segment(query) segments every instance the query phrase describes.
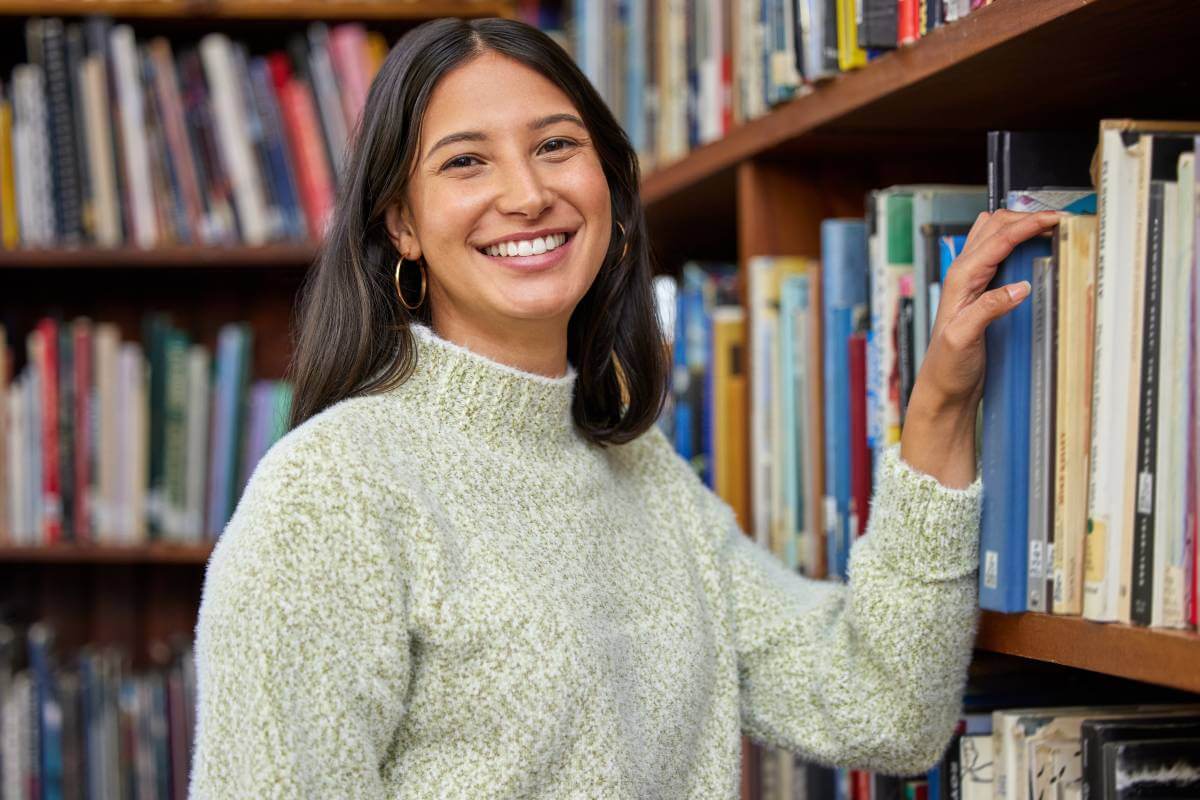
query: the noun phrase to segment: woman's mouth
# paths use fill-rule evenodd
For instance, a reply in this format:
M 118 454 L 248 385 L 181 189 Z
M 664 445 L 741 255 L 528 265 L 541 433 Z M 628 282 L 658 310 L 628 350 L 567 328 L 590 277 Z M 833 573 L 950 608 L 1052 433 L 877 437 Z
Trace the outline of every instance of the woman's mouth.
M 516 238 L 476 249 L 481 253 L 497 263 L 516 270 L 526 271 L 547 269 L 561 263 L 575 235 L 561 232 L 530 238 Z

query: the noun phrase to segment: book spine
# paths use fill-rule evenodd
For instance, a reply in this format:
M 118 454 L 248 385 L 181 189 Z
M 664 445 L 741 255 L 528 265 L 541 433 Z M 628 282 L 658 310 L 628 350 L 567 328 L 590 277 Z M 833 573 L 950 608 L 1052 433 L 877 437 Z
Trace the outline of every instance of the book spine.
M 1163 219 L 1164 188 L 1162 182 L 1154 181 L 1150 184 L 1146 248 L 1143 322 L 1141 334 L 1142 348 L 1137 436 L 1136 487 L 1136 501 L 1132 516 L 1133 532 L 1132 571 L 1130 578 L 1130 616 L 1135 624 L 1150 625 L 1154 576 L 1151 569 L 1154 545 L 1155 491 L 1157 452 L 1158 366 L 1161 310 L 1160 286 L 1162 277 Z
M 866 338 L 864 333 L 857 332 L 848 339 L 848 361 L 850 385 L 850 431 L 852 482 L 851 493 L 851 505 L 849 509 L 849 534 L 852 540 L 864 534 L 867 525 L 872 469 L 872 455 L 867 436 L 865 391 L 866 379 Z
M 898 0 L 897 19 L 897 44 L 902 46 L 914 43 L 919 38 L 918 29 L 918 16 L 919 12 L 917 6 L 918 0 Z
M 1046 422 L 1048 411 L 1046 400 L 1047 373 L 1049 369 L 1047 347 L 1049 339 L 1049 320 L 1048 307 L 1051 301 L 1046 285 L 1052 266 L 1049 259 L 1038 259 L 1034 262 L 1032 286 L 1032 356 L 1030 390 L 1030 424 L 1028 430 L 1030 458 L 1027 543 L 1028 563 L 1028 606 L 1031 611 L 1044 612 L 1047 606 L 1044 588 L 1046 569 L 1045 553 L 1046 461 L 1044 457 L 1047 434 Z
M 85 318 L 80 318 L 72 325 L 74 359 L 73 381 L 74 389 L 75 480 L 75 498 L 74 519 L 76 540 L 83 543 L 92 539 L 90 503 L 90 492 L 92 480 L 91 453 L 93 446 L 91 424 L 93 412 L 92 390 L 93 383 L 91 323 Z
M 59 404 L 58 377 L 58 338 L 56 320 L 44 317 L 36 326 L 40 344 L 38 368 L 40 377 L 40 385 L 42 477 L 42 538 L 45 545 L 56 545 L 62 538 L 62 502 L 60 485 L 58 412 Z
M 48 124 L 50 136 L 51 170 L 56 225 L 55 233 L 60 243 L 77 245 L 82 239 L 80 180 L 75 141 L 74 106 L 72 95 L 71 77 L 67 71 L 64 24 L 59 18 L 45 18 L 41 25 Z
M 985 345 L 988 353 L 983 397 L 982 474 L 984 489 L 981 530 L 980 607 L 987 609 L 1006 612 L 1025 611 L 1027 598 L 1027 567 L 1029 444 L 1028 437 L 1013 437 L 1010 432 L 1029 430 L 1029 417 L 1032 311 L 1030 303 L 1023 303 L 1008 314 L 992 323 L 987 329 Z M 1017 247 L 1000 266 L 992 285 L 999 286 L 1033 279 L 1033 258 L 1049 256 L 1049 245 L 1040 237 Z

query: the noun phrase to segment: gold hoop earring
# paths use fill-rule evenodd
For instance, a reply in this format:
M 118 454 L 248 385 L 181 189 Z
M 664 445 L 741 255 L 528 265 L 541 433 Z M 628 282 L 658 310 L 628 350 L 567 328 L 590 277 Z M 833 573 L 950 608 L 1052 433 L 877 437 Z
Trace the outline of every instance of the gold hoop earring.
M 619 263 L 624 260 L 628 252 L 629 243 L 626 237 L 626 230 L 622 223 L 618 221 L 614 221 L 620 232 L 623 242 L 623 246 L 622 251 L 617 263 Z
M 400 284 L 400 273 L 403 265 L 406 260 L 403 255 L 397 263 L 394 276 L 394 281 L 396 292 L 402 305 L 409 310 L 416 310 L 422 305 L 426 294 L 426 275 L 425 268 L 418 264 L 421 275 L 421 280 L 420 297 L 415 305 L 409 305 L 403 296 Z

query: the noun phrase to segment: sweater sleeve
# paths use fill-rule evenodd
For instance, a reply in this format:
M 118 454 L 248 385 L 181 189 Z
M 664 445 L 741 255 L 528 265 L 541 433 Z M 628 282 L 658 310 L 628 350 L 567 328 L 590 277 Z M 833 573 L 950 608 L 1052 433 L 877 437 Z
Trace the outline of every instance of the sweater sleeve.
M 392 541 L 385 536 L 378 521 L 395 509 L 375 508 L 366 499 L 365 478 L 331 465 L 327 457 L 268 454 L 260 463 L 214 551 L 207 570 L 196 632 L 198 714 L 189 795 L 194 800 L 337 798 L 384 798 L 380 770 L 404 712 L 409 666 L 405 587 Z
M 981 485 L 978 480 L 968 489 L 952 490 L 905 464 L 894 446 L 883 452 L 867 533 L 852 545 L 848 584 L 810 580 L 796 574 L 737 530 L 736 523 L 726 526 L 725 547 L 736 630 L 743 729 L 754 738 L 821 763 L 898 774 L 915 774 L 929 769 L 941 757 L 958 716 L 978 618 L 976 581 Z

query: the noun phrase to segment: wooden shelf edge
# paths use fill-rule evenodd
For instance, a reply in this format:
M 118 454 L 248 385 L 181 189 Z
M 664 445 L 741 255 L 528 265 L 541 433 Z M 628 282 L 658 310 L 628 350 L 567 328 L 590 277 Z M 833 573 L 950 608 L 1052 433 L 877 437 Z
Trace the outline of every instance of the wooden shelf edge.
M 153 564 L 206 564 L 212 551 L 212 544 L 154 543 L 127 545 L 105 544 L 78 545 L 66 543 L 52 546 L 0 544 L 0 563 L 31 563 L 120 564 L 144 563 Z
M 258 246 L 175 246 L 146 249 L 132 247 L 110 248 L 91 247 L 0 250 L 0 269 L 124 268 L 146 268 L 177 267 L 192 268 L 242 266 L 296 268 L 306 268 L 316 256 L 318 246 L 314 243 L 280 243 Z
M 1200 693 L 1200 635 L 1191 632 L 1146 628 L 1126 625 L 1094 622 L 1077 617 L 1034 613 L 1008 614 L 983 611 L 975 647 L 979 649 L 1058 664 Z
M 972 12 L 965 18 L 936 29 L 915 44 L 889 52 L 860 69 L 838 75 L 763 115 L 738 126 L 722 139 L 698 147 L 680 159 L 644 176 L 640 193 L 647 206 L 673 197 L 716 173 L 735 167 L 739 162 L 811 132 L 836 119 L 1029 32 L 1096 3 L 1116 4 L 1122 0 L 1002 0 Z
M 0 0 L 0 16 L 74 16 L 101 14 L 125 18 L 169 19 L 290 20 L 411 20 L 415 22 L 447 16 L 476 18 L 493 16 L 513 17 L 513 4 L 504 0 L 347 0 L 60 0 L 48 6 L 43 0 Z

